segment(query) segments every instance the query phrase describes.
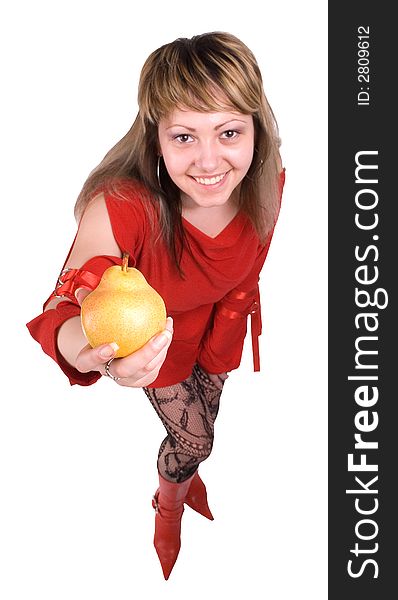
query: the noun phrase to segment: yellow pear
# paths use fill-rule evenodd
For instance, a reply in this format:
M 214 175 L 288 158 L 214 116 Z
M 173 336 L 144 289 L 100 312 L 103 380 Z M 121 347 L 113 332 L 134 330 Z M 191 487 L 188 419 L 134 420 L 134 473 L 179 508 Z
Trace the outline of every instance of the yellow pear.
M 106 269 L 96 289 L 86 296 L 81 305 L 81 317 L 83 330 L 90 345 L 94 347 L 107 343 L 116 342 L 119 347 L 115 357 L 124 357 L 141 348 L 151 337 L 164 330 L 166 323 L 166 309 L 162 297 L 149 285 L 141 272 L 134 268 L 128 267 L 128 254 L 124 254 L 122 266 L 113 266 Z

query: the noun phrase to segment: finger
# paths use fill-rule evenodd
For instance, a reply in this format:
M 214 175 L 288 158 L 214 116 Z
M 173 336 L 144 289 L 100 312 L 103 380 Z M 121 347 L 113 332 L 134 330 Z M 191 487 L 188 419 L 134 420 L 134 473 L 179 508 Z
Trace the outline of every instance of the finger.
M 145 371 L 148 373 L 152 372 L 152 371 L 160 368 L 160 367 L 163 363 L 166 357 L 169 348 L 168 344 L 161 352 L 144 367 Z
M 89 344 L 81 350 L 76 359 L 76 368 L 81 372 L 85 373 L 94 370 L 99 370 L 99 367 L 114 357 L 119 347 L 116 343 L 113 342 L 109 344 L 104 344 L 93 349 Z
M 163 364 L 167 355 L 170 344 L 168 344 L 159 352 L 160 353 L 156 356 L 139 371 L 134 375 L 134 385 L 137 387 L 142 387 L 152 382 L 156 379 Z
M 142 369 L 136 372 L 133 377 L 122 378 L 119 383 L 124 386 L 137 387 L 144 387 L 148 385 L 154 381 L 157 377 L 159 373 L 161 367 L 166 357 L 168 349 L 168 346 L 160 352 L 155 358 Z
M 157 378 L 159 373 L 159 369 L 157 369 L 139 379 L 134 381 L 133 387 L 141 387 L 139 388 L 145 387 L 149 385 L 154 382 Z M 121 383 L 125 380 L 120 380 Z
M 172 339 L 172 334 L 167 328 L 159 334 L 150 339 L 142 348 L 122 359 L 118 359 L 113 365 L 113 374 L 119 377 L 140 379 L 148 374 L 148 370 L 146 369 L 146 365 L 156 358 L 163 350 L 167 351 Z
M 166 320 L 166 326 L 165 328 L 172 333 L 173 333 L 174 329 L 173 320 L 173 318 L 169 316 Z

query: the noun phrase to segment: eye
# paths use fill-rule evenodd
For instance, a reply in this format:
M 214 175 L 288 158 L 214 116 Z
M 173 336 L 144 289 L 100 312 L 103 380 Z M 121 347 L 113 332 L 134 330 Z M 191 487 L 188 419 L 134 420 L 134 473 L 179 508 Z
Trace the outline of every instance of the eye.
M 225 130 L 221 135 L 222 138 L 224 139 L 231 140 L 236 139 L 239 135 L 240 132 L 236 130 Z
M 189 142 L 193 139 L 192 138 L 189 134 L 180 134 L 175 136 L 174 135 L 173 139 L 182 144 L 184 144 Z

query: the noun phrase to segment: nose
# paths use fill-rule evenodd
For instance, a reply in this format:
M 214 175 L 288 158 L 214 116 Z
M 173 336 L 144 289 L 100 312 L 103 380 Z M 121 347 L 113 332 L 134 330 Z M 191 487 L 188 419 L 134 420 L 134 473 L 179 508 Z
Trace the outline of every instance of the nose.
M 220 163 L 220 148 L 214 140 L 209 141 L 203 141 L 198 147 L 198 151 L 195 160 L 195 164 L 197 169 L 202 173 L 208 173 L 215 174 Z

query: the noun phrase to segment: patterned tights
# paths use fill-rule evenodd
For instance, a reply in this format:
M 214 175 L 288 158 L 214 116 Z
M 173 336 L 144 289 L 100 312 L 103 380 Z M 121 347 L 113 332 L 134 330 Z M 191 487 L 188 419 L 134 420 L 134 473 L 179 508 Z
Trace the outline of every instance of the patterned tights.
M 218 413 L 223 381 L 220 376 L 219 388 L 198 365 L 195 365 L 191 376 L 182 382 L 171 386 L 159 388 L 143 388 L 146 394 L 165 427 L 168 434 L 160 446 L 158 458 L 158 470 L 162 477 L 170 481 L 179 483 L 189 478 L 197 470 L 199 463 L 205 460 L 210 454 L 212 449 L 214 436 L 214 422 Z

